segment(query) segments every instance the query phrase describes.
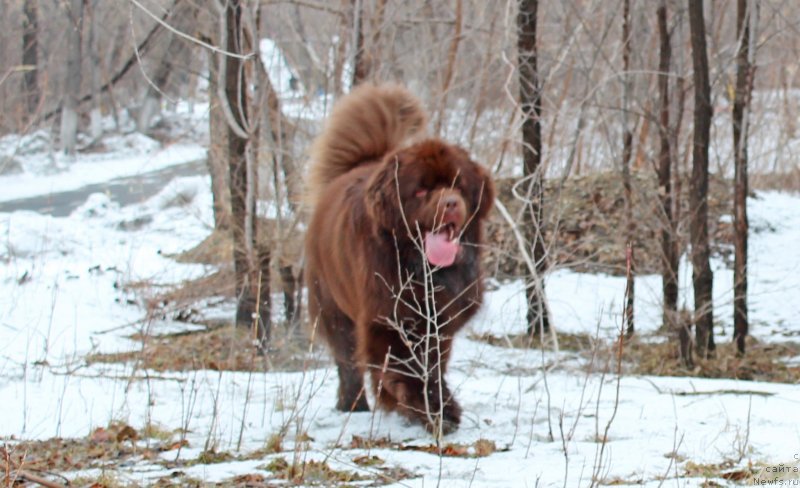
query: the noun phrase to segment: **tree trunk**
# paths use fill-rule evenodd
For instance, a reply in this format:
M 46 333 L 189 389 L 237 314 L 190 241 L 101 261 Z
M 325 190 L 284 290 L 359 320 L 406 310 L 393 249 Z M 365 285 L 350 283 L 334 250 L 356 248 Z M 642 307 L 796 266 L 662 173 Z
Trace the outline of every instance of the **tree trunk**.
M 748 191 L 748 174 L 747 113 L 753 81 L 753 75 L 750 56 L 750 22 L 755 13 L 748 6 L 749 0 L 737 0 L 737 15 L 736 22 L 738 46 L 736 61 L 736 80 L 734 102 L 732 112 L 735 173 L 734 208 L 734 246 L 735 250 L 734 275 L 734 337 L 738 354 L 745 354 L 745 341 L 748 331 L 747 278 L 748 220 L 746 202 Z
M 245 234 L 248 246 L 248 262 L 250 266 L 248 273 L 247 281 L 250 285 L 249 296 L 254 299 L 254 307 L 248 311 L 251 315 L 252 336 L 256 339 L 259 352 L 265 352 L 270 339 L 271 327 L 271 291 L 270 287 L 271 265 L 272 254 L 269 240 L 266 237 L 266 232 L 262 231 L 263 220 L 257 217 L 257 202 L 259 193 L 258 176 L 259 156 L 262 145 L 258 135 L 259 131 L 255 130 L 252 134 L 249 146 L 249 155 L 247 159 L 246 184 L 246 195 Z M 247 74 L 244 79 L 255 80 L 252 63 L 248 63 L 245 68 Z M 247 52 L 252 52 L 252 46 L 248 46 Z
M 625 206 L 626 232 L 626 239 L 629 250 L 626 258 L 629 262 L 626 276 L 625 319 L 627 326 L 626 334 L 630 338 L 634 333 L 635 263 L 634 259 L 635 255 L 633 243 L 635 234 L 635 224 L 633 216 L 633 201 L 630 168 L 633 151 L 633 125 L 630 120 L 630 99 L 633 88 L 630 72 L 631 38 L 630 0 L 624 0 L 623 7 L 623 28 L 622 39 L 623 51 L 622 55 L 623 61 L 623 105 L 622 109 L 623 119 L 623 133 L 622 172 Z
M 450 91 L 452 82 L 456 69 L 456 63 L 459 47 L 462 37 L 463 9 L 463 0 L 456 0 L 455 13 L 455 24 L 448 52 L 447 61 L 444 73 L 439 105 L 436 122 L 434 128 L 433 134 L 437 136 L 442 136 L 441 130 L 446 118 L 448 92 Z
M 351 34 L 352 17 L 348 15 L 342 15 L 341 19 L 339 39 L 335 47 L 334 62 L 332 73 L 333 81 L 331 86 L 334 97 L 338 98 L 345 91 L 344 69 L 347 59 L 347 47 L 349 43 L 348 35 Z M 352 10 L 355 0 L 341 0 L 341 8 L 343 11 Z
M 294 158 L 293 136 L 295 129 L 283 113 L 279 96 L 274 87 L 264 66 L 259 63 L 261 80 L 260 85 L 263 96 L 266 100 L 264 107 L 266 111 L 266 120 L 271 148 L 273 165 L 282 173 L 287 192 L 285 196 L 287 204 L 291 210 L 295 211 L 302 197 L 301 192 L 302 178 Z
M 706 47 L 706 39 L 703 10 L 704 2 L 700 0 L 688 0 L 688 7 L 694 76 L 694 92 L 695 96 L 692 176 L 690 194 L 691 217 L 690 222 L 690 233 L 695 311 L 694 315 L 695 329 L 695 347 L 699 358 L 707 358 L 709 352 L 715 349 L 713 334 L 713 309 L 712 298 L 713 276 L 709 261 L 710 255 L 708 228 L 708 191 L 709 161 L 708 152 L 712 111 L 710 100 L 709 70 Z
M 150 48 L 153 40 L 163 27 L 162 22 L 165 22 L 170 13 L 181 0 L 175 0 L 171 7 L 165 9 L 165 13 L 161 17 L 160 22 L 156 22 L 153 27 L 141 42 L 137 45 L 124 65 L 109 79 L 99 88 L 103 92 L 108 92 L 110 96 L 111 92 L 115 85 L 125 77 L 132 67 L 137 65 L 139 59 L 146 55 Z M 62 112 L 62 106 L 46 113 L 41 120 L 48 120 Z M 78 103 L 83 103 L 90 100 L 94 94 L 89 93 L 78 100 Z M 117 51 L 110 56 L 112 60 L 118 58 Z M 121 46 L 125 43 L 118 43 Z
M 26 104 L 26 108 L 28 113 L 26 119 L 31 119 L 38 110 L 40 99 L 40 93 L 38 83 L 38 13 L 37 0 L 25 0 L 23 6 L 23 14 L 22 63 L 26 68 L 23 80 Z
M 665 328 L 675 334 L 679 341 L 679 349 L 682 363 L 689 368 L 693 364 L 689 342 L 688 325 L 679 320 L 677 305 L 678 301 L 678 284 L 679 262 L 676 233 L 677 227 L 673 212 L 672 164 L 670 126 L 669 74 L 671 59 L 671 41 L 667 21 L 667 13 L 666 0 L 661 0 L 657 10 L 658 29 L 660 41 L 658 82 L 659 102 L 659 136 L 658 177 L 660 201 L 663 218 L 661 231 L 662 287 L 663 304 L 662 313 L 662 323 Z M 683 332 L 678 328 L 686 328 Z
M 243 59 L 232 56 L 224 56 L 225 101 L 230 109 L 227 136 L 227 154 L 229 167 L 234 268 L 237 305 L 235 322 L 238 327 L 254 328 L 254 335 L 262 352 L 269 340 L 270 332 L 269 311 L 269 273 L 262 273 L 262 264 L 269 261 L 269 248 L 254 245 L 257 233 L 255 212 L 256 182 L 255 171 L 256 157 L 248 158 L 248 143 L 252 144 L 255 131 L 249 130 L 249 112 L 247 92 L 248 86 L 248 74 L 252 75 L 252 66 L 246 66 Z M 245 52 L 247 37 L 243 32 L 241 0 L 229 0 L 225 8 L 226 50 L 231 53 L 240 54 Z M 261 301 L 262 297 L 267 297 L 266 303 Z
M 170 77 L 176 70 L 176 61 L 180 59 L 185 52 L 187 42 L 170 31 L 167 47 L 150 80 L 143 100 L 141 104 L 137 125 L 138 131 L 143 133 L 148 130 L 153 120 L 160 112 L 161 99 L 167 88 Z M 174 27 L 180 31 L 189 32 L 196 24 L 197 10 L 191 2 L 177 5 L 170 18 Z
M 525 234 L 531 250 L 531 256 L 535 263 L 536 273 L 531 279 L 527 294 L 528 304 L 527 316 L 528 334 L 533 335 L 549 331 L 550 326 L 544 290 L 543 276 L 546 269 L 546 260 L 542 227 L 543 219 L 543 180 L 541 160 L 542 151 L 541 118 L 542 111 L 541 96 L 542 89 L 538 74 L 537 61 L 537 20 L 538 0 L 520 0 L 517 19 L 518 35 L 518 61 L 520 92 L 520 102 L 523 119 L 522 131 L 523 175 L 528 181 L 528 199 L 525 218 Z
M 307 93 L 312 94 L 320 93 L 325 91 L 327 83 L 326 75 L 319 67 L 321 63 L 313 48 L 306 31 L 305 23 L 301 14 L 301 6 L 295 3 L 292 8 L 292 13 L 291 17 L 293 29 L 297 35 L 298 39 L 285 42 L 276 41 L 286 53 L 287 51 L 294 60 L 294 65 L 295 71 L 300 81 L 305 88 Z
M 271 271 L 272 255 L 271 242 L 260 228 L 265 222 L 257 216 L 257 204 L 259 193 L 259 163 L 262 159 L 260 153 L 263 146 L 260 136 L 261 126 L 257 114 L 263 103 L 253 109 L 253 124 L 258 124 L 251 133 L 251 157 L 248 166 L 249 189 L 248 212 L 252 235 L 254 266 L 251 270 L 251 283 L 255 284 L 253 294 L 258 300 L 257 308 L 254 312 L 254 334 L 257 339 L 259 351 L 264 353 L 270 340 L 272 303 L 271 298 Z M 263 68 L 260 56 L 245 65 L 245 75 L 249 85 L 254 85 L 261 91 L 274 92 Z M 259 51 L 255 44 L 261 39 L 262 11 L 263 5 L 259 4 L 255 7 L 255 18 L 254 31 L 243 35 L 244 51 L 250 53 Z
M 367 80 L 370 74 L 370 60 L 365 48 L 364 36 L 363 7 L 363 0 L 352 0 L 352 23 L 354 40 L 353 45 L 354 50 L 353 65 L 353 75 L 351 87 L 354 87 Z
M 220 231 L 228 231 L 230 227 L 231 215 L 230 181 L 227 154 L 229 128 L 221 104 L 218 87 L 220 63 L 216 54 L 211 53 L 208 60 L 209 66 L 209 147 L 207 157 L 207 164 L 211 178 L 212 200 L 215 230 Z
M 62 150 L 66 153 L 71 155 L 75 153 L 77 139 L 78 121 L 77 109 L 81 86 L 82 38 L 84 11 L 84 0 L 70 0 L 68 13 L 67 48 L 67 67 L 62 108 L 60 137 Z
M 89 23 L 89 38 L 87 42 L 87 47 L 89 52 L 92 102 L 90 112 L 90 119 L 89 134 L 93 140 L 97 140 L 102 134 L 101 90 L 100 71 L 100 61 L 98 41 L 96 15 L 97 0 L 87 2 L 87 7 Z

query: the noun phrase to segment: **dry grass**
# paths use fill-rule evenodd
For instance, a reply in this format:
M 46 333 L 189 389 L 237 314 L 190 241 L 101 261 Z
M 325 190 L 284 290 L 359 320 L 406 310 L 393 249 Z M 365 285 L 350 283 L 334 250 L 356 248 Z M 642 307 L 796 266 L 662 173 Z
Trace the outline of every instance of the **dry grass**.
M 348 448 L 353 449 L 388 449 L 404 451 L 419 451 L 439 456 L 473 458 L 486 457 L 496 452 L 503 452 L 508 451 L 509 447 L 498 448 L 494 441 L 481 438 L 470 444 L 458 443 L 445 443 L 440 445 L 432 444 L 410 444 L 394 441 L 386 437 L 376 438 L 369 438 L 353 435 Z M 369 464 L 373 463 L 380 464 L 377 460 L 369 458 L 360 457 L 357 464 Z
M 197 321 L 196 316 L 214 300 L 222 302 L 235 300 L 235 279 L 232 252 L 233 246 L 230 232 L 215 230 L 195 247 L 178 254 L 168 256 L 182 263 L 195 263 L 213 266 L 214 271 L 197 279 L 185 281 L 179 285 L 160 290 L 154 290 L 152 283 L 132 283 L 127 285 L 128 289 L 136 293 L 147 295 L 143 300 L 151 317 L 170 318 L 181 321 Z M 273 293 L 292 293 L 295 303 L 300 303 L 301 297 L 297 290 L 301 288 L 300 251 L 302 247 L 302 236 L 297 232 L 281 231 L 289 235 L 278 247 L 272 247 L 273 257 L 270 278 L 270 286 Z M 259 233 L 266 234 L 277 224 L 271 221 L 263 221 L 268 225 L 263 225 Z M 265 236 L 261 237 L 271 243 L 276 239 Z M 283 282 L 293 279 L 293 283 Z M 288 313 L 284 309 L 284 317 Z
M 62 486 L 86 486 L 110 488 L 134 486 L 138 484 L 125 481 L 119 474 L 120 466 L 135 463 L 150 463 L 173 471 L 170 475 L 154 480 L 153 486 L 215 486 L 226 487 L 293 486 L 345 486 L 354 482 L 368 482 L 370 486 L 379 486 L 414 477 L 408 470 L 383 466 L 384 462 L 366 463 L 353 462 L 369 470 L 369 474 L 360 474 L 352 471 L 332 469 L 325 461 L 307 461 L 291 464 L 283 457 L 274 457 L 256 473 L 245 474 L 211 485 L 189 477 L 180 469 L 200 464 L 206 465 L 268 458 L 269 454 L 262 451 L 245 454 L 209 451 L 203 452 L 195 459 L 175 461 L 168 461 L 161 455 L 168 451 L 175 451 L 188 444 L 181 440 L 144 438 L 147 428 L 140 432 L 123 423 L 114 423 L 105 428 L 98 428 L 85 438 L 17 442 L 0 446 L 0 457 L 9 469 L 0 475 L 0 486 L 28 486 L 26 473 L 32 473 L 39 478 L 52 481 Z M 97 468 L 101 473 L 96 476 L 81 476 L 71 481 L 63 474 Z
M 231 326 L 223 326 L 207 330 L 137 338 L 143 343 L 141 350 L 117 353 L 101 354 L 94 354 L 87 357 L 87 363 L 100 363 L 137 362 L 141 367 L 160 372 L 169 371 L 187 371 L 201 369 L 224 371 L 250 371 L 299 370 L 327 365 L 327 361 L 322 362 L 308 354 L 308 343 L 307 339 L 280 328 L 275 327 L 269 352 L 265 355 L 260 355 L 257 351 L 249 331 Z
M 750 188 L 760 190 L 774 190 L 796 192 L 800 192 L 800 168 L 795 167 L 786 172 L 781 173 L 777 172 L 764 174 L 755 174 L 750 176 Z
M 552 349 L 550 335 L 547 333 L 543 341 L 539 335 L 532 337 L 527 334 L 514 334 L 496 335 L 489 333 L 482 334 L 473 334 L 468 337 L 473 340 L 486 343 L 494 346 L 521 349 L 539 349 L 543 347 L 547 350 Z M 602 341 L 598 342 L 596 338 L 588 334 L 580 333 L 558 333 L 558 342 L 560 350 L 574 351 L 585 351 L 590 350 L 597 345 L 602 344 Z
M 274 253 L 280 252 L 280 262 L 285 263 L 293 263 L 298 261 L 302 247 L 303 235 L 292 222 L 278 222 L 274 219 L 259 219 L 258 240 L 269 244 Z M 213 265 L 223 265 L 233 262 L 233 242 L 231 232 L 222 230 L 216 229 L 197 246 L 181 253 L 169 256 L 182 263 L 195 263 Z
M 319 461 L 307 461 L 299 463 L 289 463 L 284 457 L 279 457 L 274 459 L 263 468 L 272 472 L 275 479 L 284 480 L 294 485 L 327 486 L 341 486 L 342 483 L 348 483 L 365 480 L 365 478 L 357 473 L 350 471 L 340 470 L 336 470 L 330 467 L 327 463 Z
M 110 468 L 130 460 L 157 462 L 160 453 L 177 449 L 186 444 L 170 439 L 143 438 L 138 431 L 123 423 L 112 423 L 107 428 L 99 427 L 85 438 L 67 439 L 55 438 L 46 440 L 17 442 L 0 447 L 0 458 L 5 459 L 13 470 L 21 470 L 38 473 L 64 472 L 97 468 L 101 469 Z
M 750 337 L 747 353 L 744 357 L 738 357 L 734 344 L 726 343 L 717 345 L 714 357 L 707 360 L 695 359 L 696 366 L 691 371 L 681 365 L 678 356 L 677 344 L 673 342 L 655 343 L 638 340 L 631 341 L 625 348 L 624 357 L 632 373 L 636 374 L 662 376 L 689 376 L 709 378 L 721 378 L 794 384 L 800 382 L 800 366 L 788 363 L 786 361 L 800 356 L 800 345 L 793 343 L 761 343 Z
M 704 360 L 695 359 L 696 366 L 692 369 L 687 369 L 680 363 L 677 344 L 673 341 L 665 341 L 657 336 L 645 337 L 636 336 L 625 340 L 623 347 L 623 361 L 626 374 L 662 376 L 680 376 L 735 379 L 793 384 L 800 383 L 800 362 L 796 362 L 800 356 L 800 344 L 791 342 L 779 343 L 762 343 L 753 338 L 749 338 L 747 354 L 743 357 L 738 356 L 734 345 L 730 343 L 718 344 L 714 357 Z M 598 360 L 594 364 L 605 364 L 616 357 L 619 344 L 615 341 L 600 340 L 588 334 L 578 334 L 558 333 L 559 350 L 577 352 L 587 357 L 596 352 Z M 525 334 L 503 335 L 482 334 L 471 335 L 470 339 L 487 343 L 499 347 L 526 349 L 552 348 L 547 335 L 543 345 L 537 336 L 532 338 Z
M 551 263 L 586 272 L 600 272 L 617 275 L 625 274 L 625 233 L 620 230 L 625 228 L 625 218 L 622 180 L 617 172 L 600 172 L 571 177 L 562 187 L 557 179 L 545 181 L 545 207 L 544 240 L 549 249 Z M 637 270 L 641 273 L 658 273 L 661 267 L 659 238 L 662 227 L 656 178 L 652 171 L 635 171 L 632 175 L 634 191 L 634 219 L 636 223 L 636 236 L 634 244 Z M 522 275 L 525 270 L 507 223 L 495 213 L 487 226 L 487 239 L 486 268 L 490 274 L 500 277 Z M 725 258 L 731 254 L 732 227 L 722 216 L 731 214 L 732 208 L 729 181 L 711 176 L 709 190 L 709 232 L 711 237 L 713 254 Z M 504 203 L 512 215 L 518 215 L 522 202 L 514 196 L 515 179 L 502 179 L 497 181 L 498 199 Z M 680 229 L 688 229 L 689 207 L 685 197 L 682 202 Z M 685 231 L 680 231 L 679 238 L 681 249 L 686 249 L 688 236 Z M 689 188 L 689 181 L 683 181 L 683 189 Z M 518 194 L 524 188 L 516 188 Z

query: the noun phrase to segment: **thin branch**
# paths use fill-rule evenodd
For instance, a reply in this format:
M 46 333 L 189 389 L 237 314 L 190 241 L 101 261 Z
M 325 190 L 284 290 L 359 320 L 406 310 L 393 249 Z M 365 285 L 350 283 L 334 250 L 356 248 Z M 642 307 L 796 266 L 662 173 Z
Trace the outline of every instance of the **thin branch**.
M 526 240 L 522 234 L 517 223 L 505 206 L 498 198 L 494 203 L 501 215 L 508 224 L 514 235 L 518 245 L 518 250 L 530 273 L 535 279 L 533 280 L 534 284 L 539 290 L 540 296 L 545 297 L 542 288 L 542 280 L 538 273 L 536 266 L 528 251 Z M 558 354 L 559 348 L 555 327 L 550 327 L 553 343 L 553 351 Z M 546 298 L 543 302 L 543 308 L 547 310 L 547 316 L 552 317 Z
M 145 55 L 150 46 L 151 42 L 160 31 L 166 20 L 181 0 L 175 0 L 171 7 L 165 11 L 160 22 L 156 23 L 141 42 L 134 47 L 134 52 L 116 74 L 107 82 L 100 87 L 100 93 L 106 92 L 123 78 L 136 63 L 139 58 Z M 46 121 L 61 113 L 61 106 L 47 113 L 42 117 L 42 121 Z M 89 93 L 78 100 L 79 105 L 92 99 L 93 93 Z
M 168 24 L 164 19 L 160 18 L 150 11 L 136 0 L 128 0 L 134 5 L 171 32 L 191 42 L 206 48 L 216 53 L 221 54 L 239 59 L 246 60 L 252 57 L 255 53 L 241 54 L 233 53 L 212 45 L 190 35 L 176 29 Z
M 164 93 L 150 77 L 145 70 L 140 51 L 134 46 L 134 54 L 140 71 L 147 84 L 151 87 L 161 96 L 171 102 L 176 103 L 165 93 Z M 131 7 L 130 12 L 130 25 L 132 38 L 135 38 L 135 31 L 133 10 Z
M 224 63 L 220 62 L 218 71 L 217 94 L 222 111 L 229 126 L 237 136 L 243 139 L 249 139 L 249 135 L 247 131 L 243 126 L 239 124 L 234 114 L 226 91 L 227 75 L 227 68 Z M 228 44 L 227 13 L 224 6 L 217 0 L 216 5 L 220 12 L 220 44 L 224 46 Z M 246 60 L 249 58 L 243 58 L 237 55 L 233 58 Z M 241 122 L 245 123 L 244 118 Z
M 286 0 L 282 1 L 269 1 L 265 3 L 274 5 L 279 4 L 293 4 L 299 6 L 321 11 L 337 16 L 343 19 L 347 18 L 344 10 L 333 7 L 323 2 L 316 2 L 308 0 L 294 0 L 290 1 Z
M 46 488 L 64 488 L 67 486 L 62 484 L 54 482 L 25 470 L 19 469 L 16 473 L 16 480 L 23 480 L 40 485 Z

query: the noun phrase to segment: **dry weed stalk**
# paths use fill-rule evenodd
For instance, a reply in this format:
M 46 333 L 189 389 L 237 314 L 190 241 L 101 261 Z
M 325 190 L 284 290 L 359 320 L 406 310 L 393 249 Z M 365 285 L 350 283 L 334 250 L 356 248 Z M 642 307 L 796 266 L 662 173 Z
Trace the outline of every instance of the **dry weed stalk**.
M 8 444 L 4 444 L 0 450 L 2 454 L 3 467 L 4 475 L 3 479 L 5 488 L 11 488 L 25 482 L 33 483 L 48 488 L 65 488 L 67 485 L 54 482 L 31 472 L 24 468 L 25 457 L 24 453 L 19 464 L 15 463 L 11 456 L 12 451 Z
M 621 321 L 618 335 L 616 343 L 616 353 L 615 388 L 613 408 L 611 415 L 604 428 L 602 436 L 599 439 L 600 444 L 596 451 L 593 467 L 591 482 L 592 487 L 598 486 L 602 481 L 601 476 L 601 472 L 605 462 L 604 457 L 606 447 L 608 440 L 608 434 L 618 412 L 621 391 L 622 369 L 622 361 L 627 331 L 630 325 L 627 323 L 628 317 L 625 306 L 629 299 L 631 290 L 628 286 L 631 280 L 632 264 L 631 266 L 632 255 L 629 251 L 626 255 L 626 269 L 627 271 L 626 288 L 623 299 L 623 320 Z M 601 378 L 600 389 L 598 393 L 597 408 L 599 414 L 599 404 L 602 391 L 602 387 L 606 372 L 605 370 Z

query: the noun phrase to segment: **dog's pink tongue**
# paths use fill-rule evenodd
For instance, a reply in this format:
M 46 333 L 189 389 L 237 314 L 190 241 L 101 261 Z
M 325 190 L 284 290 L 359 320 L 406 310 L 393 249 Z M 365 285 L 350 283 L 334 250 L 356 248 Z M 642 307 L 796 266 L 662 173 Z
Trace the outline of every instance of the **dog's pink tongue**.
M 430 263 L 435 266 L 447 267 L 454 263 L 460 247 L 457 240 L 449 240 L 446 232 L 436 233 L 427 232 L 425 238 L 425 253 Z

